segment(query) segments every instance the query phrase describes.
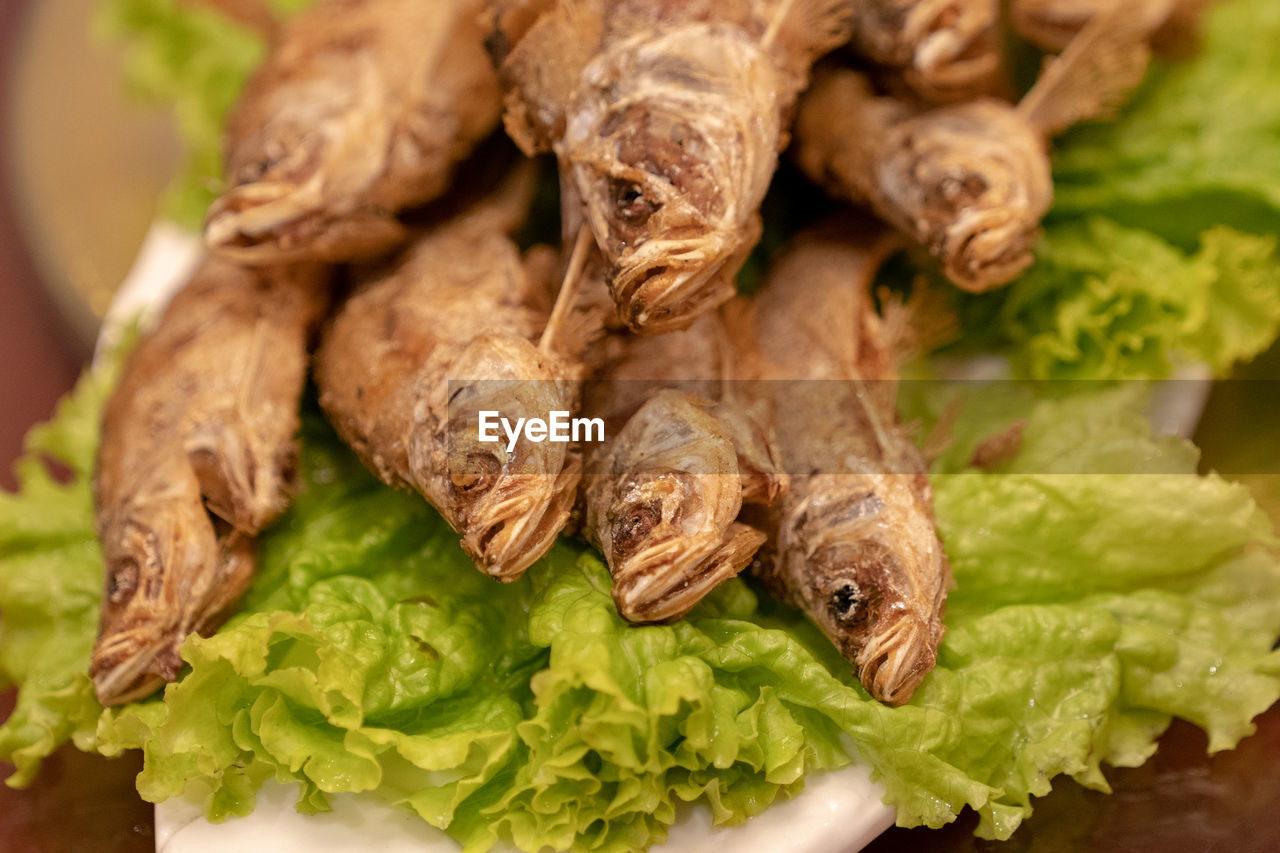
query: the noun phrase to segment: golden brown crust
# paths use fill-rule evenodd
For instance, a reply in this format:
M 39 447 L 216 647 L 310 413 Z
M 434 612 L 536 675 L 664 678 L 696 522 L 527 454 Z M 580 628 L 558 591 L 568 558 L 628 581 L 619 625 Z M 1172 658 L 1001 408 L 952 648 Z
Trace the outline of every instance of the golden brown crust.
M 1013 106 L 991 99 L 923 111 L 899 99 L 877 96 L 864 76 L 849 69 L 821 74 L 801 103 L 795 130 L 795 158 L 804 171 L 835 194 L 865 203 L 940 260 L 950 281 L 967 290 L 981 291 L 1009 283 L 1030 264 L 1041 220 L 1052 202 L 1052 181 L 1043 137 Z
M 744 351 L 737 363 L 751 381 L 740 387 L 757 395 L 755 410 L 764 413 L 775 433 L 783 466 L 791 473 L 789 490 L 770 512 L 767 526 L 775 531 L 772 548 L 761 557 L 756 569 L 770 589 L 801 607 L 854 666 L 862 683 L 874 697 L 893 705 L 906 701 L 934 664 L 943 631 L 942 612 L 951 577 L 936 530 L 925 460 L 901 425 L 896 412 L 896 368 L 892 332 L 872 307 L 870 284 L 889 246 L 882 229 L 869 223 L 856 230 L 847 225 L 803 236 L 776 262 L 751 306 L 737 309 L 736 342 Z
M 917 96 L 936 103 L 953 103 L 1002 94 L 1006 86 L 1003 60 L 999 48 L 1000 0 L 860 0 L 855 3 L 854 48 L 868 60 L 899 70 L 904 81 Z
M 585 536 L 602 550 L 614 581 L 614 598 L 621 616 L 633 622 L 669 621 L 685 614 L 715 586 L 743 570 L 766 539 L 760 531 L 737 520 L 745 501 L 769 504 L 784 491 L 786 479 L 778 467 L 771 434 L 732 399 L 724 399 L 724 379 L 729 376 L 727 335 L 717 314 L 700 316 L 689 329 L 658 337 L 613 337 L 614 351 L 601 376 L 588 393 L 586 412 L 605 420 L 608 443 L 590 449 L 585 492 Z

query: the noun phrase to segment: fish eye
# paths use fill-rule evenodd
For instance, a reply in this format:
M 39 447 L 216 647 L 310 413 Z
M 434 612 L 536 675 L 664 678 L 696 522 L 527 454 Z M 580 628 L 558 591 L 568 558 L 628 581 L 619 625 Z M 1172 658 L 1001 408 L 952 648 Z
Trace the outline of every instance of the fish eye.
M 610 183 L 610 197 L 613 210 L 619 220 L 626 225 L 637 227 L 645 225 L 650 218 L 662 205 L 647 198 L 641 185 L 637 182 L 613 179 Z
M 468 454 L 462 466 L 453 468 L 450 472 L 450 480 L 455 489 L 467 496 L 476 496 L 489 491 L 501 470 L 501 463 L 492 453 L 473 452 Z
M 989 185 L 986 179 L 977 173 L 966 171 L 960 174 L 949 173 L 942 177 L 930 195 L 933 196 L 933 203 L 949 211 L 955 211 L 975 203 L 988 191 Z
M 107 597 L 109 602 L 113 604 L 121 604 L 129 600 L 137 590 L 140 573 L 139 564 L 132 558 L 125 558 L 121 563 L 108 577 Z
M 830 613 L 836 621 L 847 624 L 859 621 L 865 618 L 868 600 L 858 585 L 852 582 L 845 582 L 835 589 L 829 596 L 828 605 Z
M 661 520 L 660 500 L 655 499 L 647 502 L 629 507 L 614 523 L 612 539 L 613 549 L 619 554 L 624 556 L 633 552 Z

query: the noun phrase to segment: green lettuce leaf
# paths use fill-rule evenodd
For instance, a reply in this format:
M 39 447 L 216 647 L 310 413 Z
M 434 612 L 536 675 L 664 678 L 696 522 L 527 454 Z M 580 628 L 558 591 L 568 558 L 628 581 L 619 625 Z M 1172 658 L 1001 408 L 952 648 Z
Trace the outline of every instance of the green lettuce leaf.
M 1215 5 L 1206 16 L 1203 47 L 1189 60 L 1159 61 L 1118 121 L 1079 127 L 1059 141 L 1054 153 L 1055 204 L 1053 218 L 1102 215 L 1128 226 L 1152 231 L 1186 250 L 1194 249 L 1204 232 L 1220 224 L 1254 234 L 1280 233 L 1280 56 L 1271 48 L 1280 37 L 1280 6 L 1267 0 L 1229 0 Z
M 1053 153 L 1054 199 L 1032 269 L 1004 290 L 959 300 L 968 346 L 1007 349 L 1019 374 L 1038 379 L 1164 378 L 1179 364 L 1202 361 L 1219 374 L 1267 349 L 1280 331 L 1280 261 L 1275 236 L 1280 230 L 1280 56 L 1270 47 L 1280 40 L 1280 7 L 1268 0 L 1225 0 L 1208 11 L 1203 48 L 1190 58 L 1156 61 L 1142 87 L 1116 121 L 1079 126 L 1055 143 Z
M 1205 232 L 1199 251 L 1189 255 L 1148 231 L 1130 228 L 1098 216 L 1051 225 L 1038 248 L 1036 264 L 1010 288 L 997 319 L 1011 343 L 1018 373 L 1037 380 L 1158 378 L 1168 375 L 1176 364 L 1199 361 L 1222 374 L 1238 361 L 1250 359 L 1268 347 L 1280 329 L 1280 261 L 1275 238 L 1247 234 L 1222 226 Z
M 269 778 L 298 785 L 298 809 L 323 812 L 331 794 L 363 791 L 408 808 L 477 851 L 505 839 L 523 849 L 634 850 L 662 840 L 682 801 L 705 801 L 717 822 L 740 822 L 800 788 L 807 772 L 841 766 L 855 756 L 871 765 L 904 825 L 942 826 L 967 805 L 981 813 L 980 834 L 1007 838 L 1060 773 L 1105 790 L 1102 766 L 1140 764 L 1174 715 L 1206 728 L 1211 750 L 1227 748 L 1251 731 L 1251 719 L 1280 696 L 1280 574 L 1271 526 L 1241 486 L 1195 473 L 1197 452 L 1181 440 L 1151 436 L 1138 385 L 1044 399 L 1024 388 L 971 391 L 961 405 L 989 415 L 967 444 L 1017 419 L 1025 423 L 1022 451 L 997 474 L 966 469 L 958 456 L 942 458 L 934 478 L 938 519 L 956 576 L 939 663 L 907 706 L 891 709 L 868 698 L 837 653 L 803 617 L 738 580 L 722 585 L 687 618 L 669 626 L 631 627 L 616 616 L 603 564 L 579 545 L 564 542 L 516 584 L 496 585 L 473 570 L 443 522 L 419 499 L 380 486 L 314 413 L 304 420 L 303 491 L 285 519 L 261 538 L 260 576 L 239 614 L 214 636 L 185 643 L 185 675 L 159 698 L 107 711 L 98 707 L 85 674 L 101 581 L 87 479 L 107 374 L 92 374 L 31 443 L 33 452 L 58 454 L 75 475 L 59 486 L 30 457 L 23 462 L 23 493 L 0 500 L 0 669 L 21 688 L 16 712 L 0 730 L 0 757 L 18 765 L 10 785 L 28 781 L 42 757 L 67 739 L 105 754 L 141 747 L 146 759 L 138 790 L 151 801 L 199 790 L 213 819 L 249 812 L 259 786 Z
M 69 739 L 91 743 L 101 711 L 87 674 L 88 656 L 96 634 L 102 583 L 102 559 L 93 525 L 93 508 L 89 484 L 98 440 L 99 415 L 118 374 L 114 360 L 109 364 L 84 374 L 74 393 L 61 400 L 53 420 L 30 431 L 26 441 L 26 453 L 16 467 L 18 494 L 0 493 L 0 683 L 21 685 L 15 709 L 0 730 L 0 757 L 16 766 L 9 785 L 24 785 L 34 777 L 42 758 Z M 68 471 L 66 483 L 54 475 L 47 463 L 54 459 Z

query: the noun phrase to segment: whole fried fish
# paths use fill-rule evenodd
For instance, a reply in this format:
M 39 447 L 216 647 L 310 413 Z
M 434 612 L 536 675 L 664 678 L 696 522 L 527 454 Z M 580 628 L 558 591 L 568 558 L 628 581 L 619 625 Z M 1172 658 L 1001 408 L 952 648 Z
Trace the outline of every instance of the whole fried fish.
M 1043 217 L 1051 206 L 1053 189 L 1046 140 L 1079 121 L 1106 114 L 1140 82 L 1146 66 L 1146 30 L 1141 21 L 1109 15 L 1095 19 L 1043 73 L 1036 84 L 1016 107 L 993 98 L 925 110 L 907 101 L 875 94 L 867 77 L 849 69 L 821 73 L 802 100 L 795 127 L 796 159 L 804 172 L 836 194 L 867 204 L 937 258 L 948 278 L 962 289 L 979 292 L 1009 283 L 1031 264 Z
M 889 246 L 880 227 L 869 223 L 858 229 L 847 227 L 805 235 L 770 269 L 764 286 L 750 302 L 735 304 L 734 338 L 743 351 L 739 368 L 758 381 L 740 385 L 755 390 L 771 417 L 784 467 L 791 475 L 789 491 L 767 516 L 774 540 L 755 568 L 771 591 L 802 609 L 854 666 L 861 682 L 874 697 L 891 705 L 906 702 L 936 661 L 950 571 L 936 531 L 926 461 L 900 424 L 895 410 L 897 349 L 906 333 L 900 308 L 883 318 L 873 309 L 870 283 Z
M 715 586 L 743 570 L 766 539 L 762 532 L 737 521 L 744 502 L 771 503 L 785 488 L 770 433 L 731 398 L 717 401 L 726 372 L 723 328 L 717 314 L 702 315 L 690 329 L 660 337 L 626 340 L 623 353 L 607 370 L 603 381 L 590 384 L 586 411 L 605 420 L 609 443 L 589 449 L 584 536 L 602 550 L 614 581 L 613 596 L 620 614 L 631 622 L 663 622 L 682 617 Z
M 210 633 L 222 623 L 250 583 L 254 569 L 253 536 L 284 512 L 294 485 L 297 457 L 298 404 L 306 374 L 308 342 L 327 306 L 327 272 L 316 266 L 247 270 L 217 259 L 208 259 L 168 308 L 154 331 L 134 351 L 105 410 L 95 480 L 98 531 L 107 570 L 100 631 L 89 668 L 99 700 L 105 705 L 134 701 L 178 676 L 180 648 L 189 633 Z
M 851 69 L 820 74 L 802 102 L 795 129 L 797 162 L 804 172 L 836 194 L 864 202 L 938 258 L 949 280 L 966 290 L 983 291 L 1009 282 L 1030 265 L 1042 218 L 1051 206 L 1053 189 L 1049 160 L 1042 136 L 1009 105 L 991 98 L 923 111 L 906 101 L 876 95 L 866 77 Z
M 999 40 L 1000 0 L 857 0 L 851 4 L 856 12 L 852 44 L 858 53 L 874 62 L 902 71 L 905 82 L 917 95 L 934 102 L 954 102 L 999 94 L 1004 85 Z
M 229 121 L 227 171 L 230 188 L 210 209 L 204 235 L 210 248 L 244 263 L 265 264 L 298 259 L 342 261 L 371 256 L 402 242 L 408 234 L 394 216 L 399 210 L 434 199 L 448 187 L 455 167 L 496 126 L 502 108 L 496 74 L 484 50 L 479 20 L 480 0 L 322 0 L 282 25 L 267 60 L 251 80 Z
M 418 237 L 394 262 L 369 272 L 326 330 L 315 363 L 321 405 L 338 431 L 371 470 L 388 484 L 416 491 L 428 500 L 461 536 L 461 545 L 481 571 L 505 582 L 514 580 L 549 549 L 569 518 L 581 472 L 581 459 L 567 444 L 521 438 L 509 451 L 506 437 L 494 443 L 480 442 L 479 411 L 495 411 L 514 422 L 517 417 L 547 418 L 552 411 L 577 411 L 581 369 L 574 360 L 536 343 L 548 323 L 550 305 L 545 286 L 528 275 L 514 242 L 506 235 L 519 222 L 501 207 L 484 206 Z
M 687 327 L 695 317 L 732 297 L 735 275 L 761 233 L 758 208 L 771 179 L 794 101 L 815 58 L 849 37 L 851 13 L 847 3 L 834 0 L 616 0 L 488 0 L 492 31 L 488 41 L 507 91 L 505 121 L 509 133 L 528 154 L 551 149 L 559 159 L 569 234 L 585 219 L 606 259 L 608 283 L 621 318 L 633 331 L 654 334 Z

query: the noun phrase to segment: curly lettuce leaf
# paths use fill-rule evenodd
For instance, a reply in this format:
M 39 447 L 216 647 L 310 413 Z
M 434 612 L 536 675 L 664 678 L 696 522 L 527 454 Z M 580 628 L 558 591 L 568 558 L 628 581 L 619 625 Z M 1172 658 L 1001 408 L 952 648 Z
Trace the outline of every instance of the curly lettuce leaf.
M 1190 59 L 1158 62 L 1117 122 L 1080 127 L 1062 139 L 1054 152 L 1055 203 L 1053 217 L 1103 215 L 1130 227 L 1150 230 L 1186 250 L 1194 249 L 1204 232 L 1220 224 L 1254 234 L 1280 233 L 1280 58 L 1272 48 L 1280 36 L 1280 7 L 1267 0 L 1230 0 L 1214 5 L 1205 17 L 1203 45 Z
M 1023 450 L 998 473 L 977 472 L 945 458 L 934 478 L 938 517 L 956 577 L 939 664 L 907 706 L 891 709 L 868 698 L 837 653 L 803 617 L 736 580 L 720 587 L 686 619 L 670 626 L 631 627 L 616 616 L 604 566 L 580 546 L 564 543 L 516 584 L 499 586 L 473 570 L 443 522 L 418 499 L 379 485 L 315 415 L 304 421 L 304 490 L 287 516 L 261 539 L 261 575 L 239 614 L 214 636 L 185 643 L 186 673 L 159 698 L 107 711 L 97 706 L 86 672 L 103 569 L 93 538 L 88 479 L 99 412 L 110 377 L 87 376 L 53 425 L 37 432 L 32 451 L 56 453 L 75 474 L 68 485 L 57 485 L 28 457 L 21 494 L 0 500 L 0 668 L 21 687 L 17 710 L 0 731 L 0 756 L 19 768 L 9 784 L 27 782 L 41 758 L 67 739 L 107 754 L 140 747 L 146 758 L 138 789 L 153 801 L 200 789 L 212 818 L 245 814 L 268 778 L 297 784 L 301 811 L 324 811 L 332 794 L 363 790 L 402 805 L 477 851 L 505 839 L 524 849 L 633 850 L 661 840 L 682 801 L 705 801 L 718 823 L 742 821 L 799 788 L 807 772 L 841 766 L 853 756 L 872 765 L 904 825 L 942 826 L 967 805 L 979 811 L 983 836 L 1008 837 L 1059 773 L 1105 789 L 1102 764 L 1140 764 L 1174 715 L 1205 727 L 1213 750 L 1229 747 L 1251 731 L 1250 719 L 1280 696 L 1280 574 L 1270 525 L 1242 487 L 1195 473 L 1197 454 L 1186 442 L 1150 434 L 1135 386 L 1045 400 L 1020 390 L 994 405 L 978 391 L 966 404 L 988 414 L 980 433 L 1024 420 Z
M 1141 88 L 1116 121 L 1083 125 L 1057 141 L 1052 152 L 1055 197 L 1032 268 L 1005 290 L 960 300 L 968 346 L 1005 348 L 1021 375 L 1038 379 L 1164 378 L 1179 364 L 1201 361 L 1220 375 L 1268 348 L 1280 332 L 1280 260 L 1275 237 L 1280 228 L 1280 58 L 1270 46 L 1280 41 L 1280 7 L 1268 0 L 1228 0 L 1207 11 L 1204 45 L 1194 56 L 1156 62 Z
M 1037 263 L 1011 287 L 997 318 L 1013 346 L 1013 356 L 1020 373 L 1036 380 L 1157 378 L 1167 376 L 1176 365 L 1195 360 L 1209 365 L 1218 374 L 1226 372 L 1236 361 L 1251 359 L 1269 346 L 1280 330 L 1280 258 L 1275 237 L 1262 237 L 1219 226 L 1204 233 L 1199 251 L 1188 255 L 1151 232 L 1127 227 L 1098 216 L 1051 225 L 1037 251 Z
M 70 738 L 82 743 L 92 740 L 101 711 L 87 674 L 88 656 L 96 634 L 102 583 L 102 559 L 94 528 L 90 481 L 98 440 L 99 415 L 118 375 L 114 362 L 84 374 L 73 393 L 61 400 L 53 420 L 32 430 L 26 438 L 26 452 L 16 467 L 19 490 L 15 495 L 0 491 L 0 684 L 20 684 L 16 707 L 0 730 L 0 758 L 16 766 L 8 782 L 12 787 L 27 784 L 39 769 L 41 759 Z M 56 460 L 68 474 L 65 478 L 56 477 L 47 462 Z

